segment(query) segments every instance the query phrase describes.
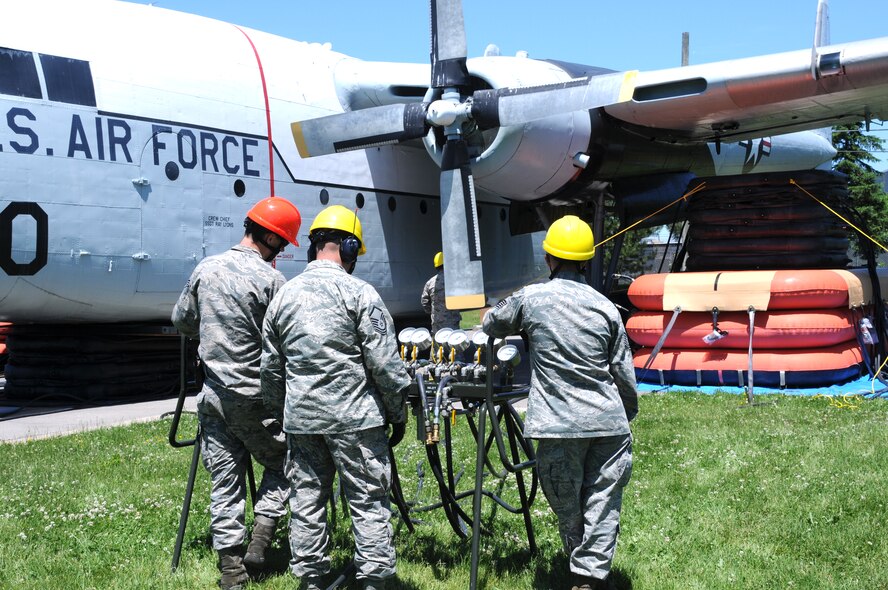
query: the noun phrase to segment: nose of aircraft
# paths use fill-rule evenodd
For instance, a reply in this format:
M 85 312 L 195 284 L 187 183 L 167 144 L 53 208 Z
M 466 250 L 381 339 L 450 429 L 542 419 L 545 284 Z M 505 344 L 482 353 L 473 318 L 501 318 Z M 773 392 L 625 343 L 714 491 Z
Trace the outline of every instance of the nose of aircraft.
M 772 150 L 771 154 L 781 160 L 784 154 L 791 158 L 795 168 L 783 168 L 787 169 L 807 169 L 814 168 L 830 162 L 837 152 L 831 141 L 831 129 L 823 129 L 819 130 L 799 132 L 771 138 L 772 143 L 779 142 L 780 150 Z

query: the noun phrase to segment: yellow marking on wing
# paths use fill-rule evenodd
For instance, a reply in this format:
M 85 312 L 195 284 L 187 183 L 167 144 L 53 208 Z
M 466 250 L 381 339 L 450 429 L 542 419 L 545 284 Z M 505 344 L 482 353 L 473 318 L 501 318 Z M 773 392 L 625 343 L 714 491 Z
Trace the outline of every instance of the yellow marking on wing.
M 305 142 L 304 135 L 302 129 L 301 122 L 295 122 L 291 124 L 291 129 L 298 152 L 302 158 L 309 158 L 311 155 Z
M 618 100 L 618 102 L 625 102 L 632 99 L 636 85 L 636 81 L 638 73 L 638 70 L 632 70 L 625 73 Z

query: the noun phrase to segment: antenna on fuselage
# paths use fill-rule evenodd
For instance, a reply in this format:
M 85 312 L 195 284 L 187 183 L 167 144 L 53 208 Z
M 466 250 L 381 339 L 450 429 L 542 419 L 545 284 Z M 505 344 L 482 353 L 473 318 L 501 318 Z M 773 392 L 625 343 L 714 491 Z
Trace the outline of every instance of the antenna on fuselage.
M 682 35 L 681 63 L 681 66 L 684 67 L 689 65 L 689 32 L 683 32 Z
M 822 56 L 818 53 L 819 48 L 830 44 L 830 32 L 828 0 L 818 0 L 812 47 L 811 68 L 812 77 L 816 80 L 824 76 L 836 74 L 842 71 L 840 58 L 839 54 L 828 54 L 822 65 L 821 62 Z M 832 143 L 832 127 L 825 127 L 814 131 Z M 831 168 L 831 161 L 826 161 L 817 168 L 827 170 Z M 867 117 L 867 131 L 869 127 L 869 121 Z
M 815 25 L 814 41 L 813 44 L 814 49 L 830 44 L 830 36 L 829 13 L 828 0 L 819 0 L 817 10 Z
M 821 76 L 819 60 L 818 48 L 824 45 L 828 45 L 830 40 L 829 21 L 829 13 L 828 0 L 819 0 L 818 2 L 815 23 L 815 29 L 812 47 L 811 68 L 812 77 L 816 80 Z

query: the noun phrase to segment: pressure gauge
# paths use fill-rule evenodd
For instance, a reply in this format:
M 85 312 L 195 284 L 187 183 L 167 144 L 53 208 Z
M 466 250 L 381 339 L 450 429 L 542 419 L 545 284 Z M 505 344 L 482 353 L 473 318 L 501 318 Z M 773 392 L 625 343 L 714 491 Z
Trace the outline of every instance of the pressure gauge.
M 445 327 L 440 329 L 435 333 L 434 337 L 434 341 L 440 346 L 446 345 L 449 337 L 454 330 L 450 328 Z
M 411 336 L 411 343 L 419 350 L 426 350 L 431 346 L 432 338 L 428 329 L 424 328 L 416 328 Z
M 469 341 L 467 333 L 463 330 L 453 330 L 449 337 L 447 342 L 449 346 L 458 352 L 461 352 L 467 349 L 469 345 Z
M 508 365 L 517 366 L 521 360 L 520 352 L 516 346 L 511 344 L 506 344 L 499 348 L 496 354 L 498 361 L 504 365 Z
M 402 344 L 410 344 L 413 333 L 417 329 L 410 327 L 401 330 L 398 335 L 398 341 Z

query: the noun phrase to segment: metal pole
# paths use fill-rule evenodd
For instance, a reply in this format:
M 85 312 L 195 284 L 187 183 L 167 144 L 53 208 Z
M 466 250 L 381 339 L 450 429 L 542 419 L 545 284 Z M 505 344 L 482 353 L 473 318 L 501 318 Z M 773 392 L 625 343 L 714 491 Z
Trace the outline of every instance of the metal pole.
M 193 443 L 194 446 L 187 484 L 180 517 L 179 526 L 175 543 L 171 566 L 171 571 L 175 572 L 178 566 L 186 527 L 189 513 L 200 453 L 200 444 Z M 195 440 L 199 440 L 200 436 L 200 427 L 199 425 L 195 436 Z
M 246 468 L 249 485 L 250 496 L 252 505 L 255 506 L 256 502 L 257 493 L 254 473 L 253 466 L 252 456 L 247 452 L 247 463 Z
M 530 511 L 531 506 L 528 497 L 524 484 L 523 470 L 516 470 L 515 473 L 521 505 L 521 512 L 523 517 L 528 539 L 529 548 L 532 555 L 537 555 L 537 549 Z M 517 465 L 520 461 L 520 457 L 516 438 L 517 434 L 517 426 L 513 421 L 511 413 L 506 412 L 505 418 L 507 430 L 512 457 L 512 461 Z M 535 465 L 535 458 L 532 460 Z
M 749 324 L 748 362 L 748 376 L 747 399 L 747 404 L 752 405 L 754 401 L 754 380 L 753 357 L 753 341 L 755 314 L 755 308 L 751 304 L 748 308 Z
M 479 419 L 476 440 L 477 449 L 476 456 L 476 463 L 475 486 L 473 500 L 472 537 L 471 556 L 470 590 L 476 590 L 477 583 L 480 537 L 481 508 L 483 477 L 485 462 L 485 431 L 487 415 L 486 403 L 481 403 L 479 410 Z
M 590 285 L 601 293 L 603 289 L 603 266 L 604 250 L 601 248 L 596 248 L 595 256 L 586 264 L 586 278 Z M 593 235 L 599 240 L 603 239 L 605 214 L 605 197 L 603 193 L 599 193 L 596 199 L 596 205 L 593 223 Z

